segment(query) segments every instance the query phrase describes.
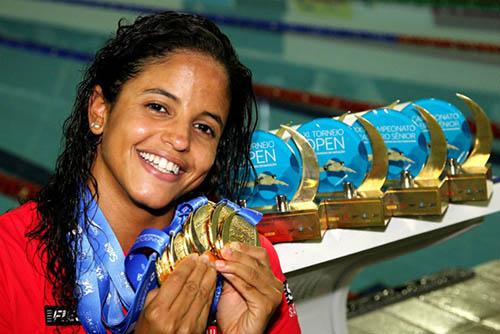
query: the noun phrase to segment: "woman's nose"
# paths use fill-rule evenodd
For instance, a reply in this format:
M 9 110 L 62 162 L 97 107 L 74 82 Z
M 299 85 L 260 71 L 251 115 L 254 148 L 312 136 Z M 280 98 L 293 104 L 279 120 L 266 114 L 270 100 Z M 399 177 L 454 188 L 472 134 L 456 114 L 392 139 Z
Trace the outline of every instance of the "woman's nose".
M 161 140 L 165 143 L 170 145 L 177 151 L 181 152 L 188 151 L 190 147 L 191 135 L 191 128 L 190 124 L 185 124 L 184 122 L 178 121 L 176 122 L 171 122 L 167 127 L 163 129 L 161 136 Z

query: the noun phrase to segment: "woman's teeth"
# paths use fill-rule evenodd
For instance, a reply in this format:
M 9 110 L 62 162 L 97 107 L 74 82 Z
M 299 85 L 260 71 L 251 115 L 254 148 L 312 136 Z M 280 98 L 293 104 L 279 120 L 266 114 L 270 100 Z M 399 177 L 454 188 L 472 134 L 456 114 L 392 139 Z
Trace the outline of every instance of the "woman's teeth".
M 143 152 L 139 152 L 139 155 L 148 163 L 152 166 L 159 171 L 163 173 L 168 173 L 176 175 L 178 175 L 180 168 L 179 166 L 172 162 L 162 157 L 155 155 L 151 153 Z

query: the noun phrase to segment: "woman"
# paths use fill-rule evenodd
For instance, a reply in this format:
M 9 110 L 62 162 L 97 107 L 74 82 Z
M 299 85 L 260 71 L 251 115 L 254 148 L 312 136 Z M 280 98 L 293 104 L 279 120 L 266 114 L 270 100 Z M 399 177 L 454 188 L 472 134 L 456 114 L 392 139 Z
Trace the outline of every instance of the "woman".
M 84 257 L 83 238 L 91 239 L 89 223 L 95 217 L 91 211 L 95 203 L 111 233 L 104 238 L 116 240 L 122 252 L 127 253 L 140 233 L 147 228 L 163 229 L 169 225 L 177 205 L 199 194 L 236 199 L 241 189 L 235 177 L 249 168 L 249 144 L 253 127 L 252 108 L 255 103 L 250 71 L 240 63 L 227 37 L 212 23 L 202 17 L 171 12 L 139 18 L 131 25 L 120 25 L 116 34 L 97 54 L 79 87 L 73 112 L 65 123 L 65 144 L 53 176 L 36 199 L 0 217 L 0 292 L 4 299 L 0 311 L 0 332 L 76 332 L 84 330 L 75 320 L 72 311 L 78 306 L 78 315 L 88 328 L 102 328 L 100 312 L 96 319 L 85 315 L 89 308 L 83 301 L 88 289 L 79 277 L 85 271 L 76 264 Z M 201 333 L 206 329 L 218 273 L 225 277 L 216 315 L 217 325 L 222 333 L 299 332 L 299 327 L 293 305 L 287 305 L 283 292 L 284 279 L 275 253 L 267 240 L 260 238 L 263 248 L 237 244 L 227 245 L 222 252 L 223 259 L 211 263 L 207 255 L 192 255 L 180 262 L 161 287 L 149 291 L 135 323 L 129 325 L 138 333 Z M 105 305 L 94 305 L 128 310 L 127 305 L 109 303 L 104 290 Z M 91 274 L 102 279 L 96 268 Z M 108 243 L 101 242 L 107 252 Z

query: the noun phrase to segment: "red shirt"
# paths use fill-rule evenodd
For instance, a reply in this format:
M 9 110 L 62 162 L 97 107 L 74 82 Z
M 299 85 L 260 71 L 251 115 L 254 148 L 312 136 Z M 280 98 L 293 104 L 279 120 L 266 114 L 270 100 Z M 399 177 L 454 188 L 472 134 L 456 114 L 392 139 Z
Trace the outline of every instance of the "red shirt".
M 1 298 L 0 309 L 0 333 L 56 333 L 57 327 L 61 333 L 85 333 L 80 325 L 66 326 L 47 326 L 45 320 L 45 306 L 56 306 L 52 294 L 52 288 L 43 273 L 46 265 L 44 260 L 40 258 L 36 252 L 39 241 L 30 241 L 25 235 L 40 220 L 36 207 L 36 203 L 30 202 L 0 216 L 0 294 Z M 301 333 L 293 301 L 286 288 L 287 293 L 283 295 L 283 300 L 276 312 L 269 327 L 268 333 Z M 278 279 L 285 283 L 285 277 L 282 272 L 277 254 L 269 241 L 261 236 L 261 244 L 268 252 L 272 271 Z

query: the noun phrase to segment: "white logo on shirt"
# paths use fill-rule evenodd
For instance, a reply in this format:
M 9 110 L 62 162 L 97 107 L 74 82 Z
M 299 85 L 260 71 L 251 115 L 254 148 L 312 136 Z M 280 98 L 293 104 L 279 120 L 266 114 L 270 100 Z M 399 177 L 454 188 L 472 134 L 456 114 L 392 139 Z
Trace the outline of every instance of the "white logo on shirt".
M 113 249 L 112 245 L 109 242 L 104 245 L 104 248 L 109 257 L 109 260 L 112 262 L 116 262 L 117 258 L 117 256 L 114 249 Z

